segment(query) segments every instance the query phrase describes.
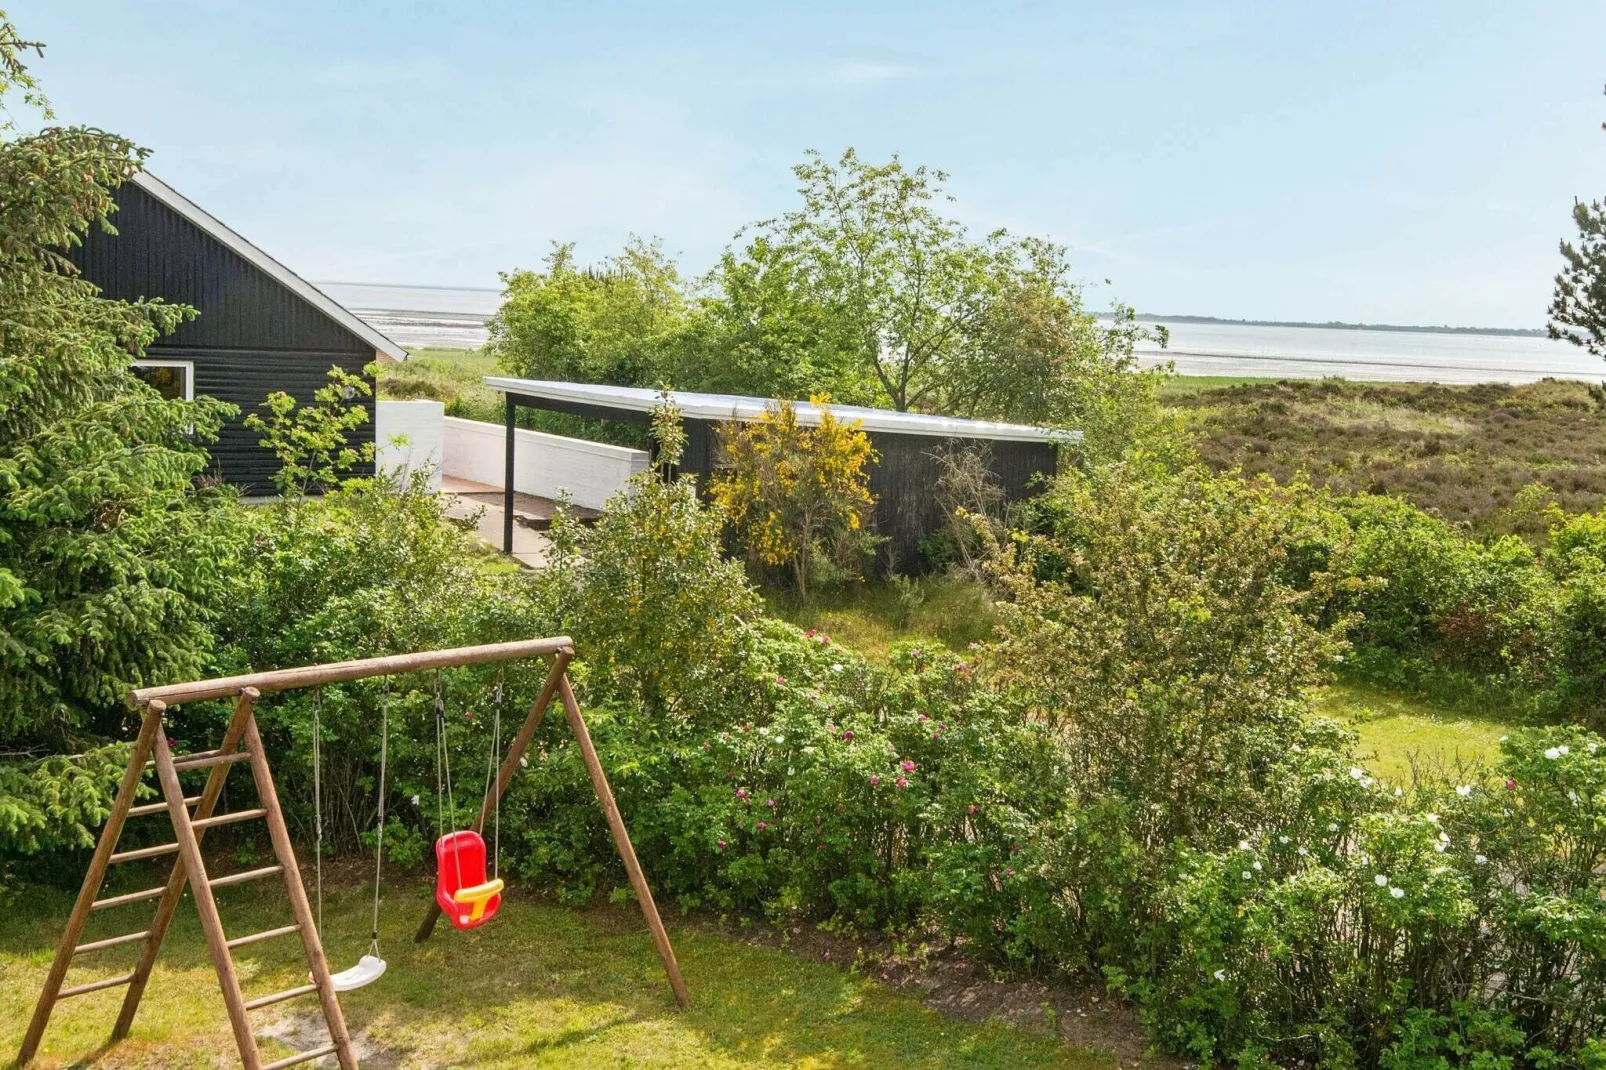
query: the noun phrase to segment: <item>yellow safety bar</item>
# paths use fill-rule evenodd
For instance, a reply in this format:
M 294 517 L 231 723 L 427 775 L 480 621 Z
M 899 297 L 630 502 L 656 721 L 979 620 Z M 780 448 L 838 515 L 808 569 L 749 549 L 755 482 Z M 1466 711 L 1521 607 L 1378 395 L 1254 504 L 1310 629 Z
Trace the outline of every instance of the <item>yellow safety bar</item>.
M 504 888 L 504 882 L 498 878 L 483 884 L 458 889 L 453 894 L 453 902 L 471 906 L 469 920 L 479 920 L 483 914 L 488 901 L 502 892 Z

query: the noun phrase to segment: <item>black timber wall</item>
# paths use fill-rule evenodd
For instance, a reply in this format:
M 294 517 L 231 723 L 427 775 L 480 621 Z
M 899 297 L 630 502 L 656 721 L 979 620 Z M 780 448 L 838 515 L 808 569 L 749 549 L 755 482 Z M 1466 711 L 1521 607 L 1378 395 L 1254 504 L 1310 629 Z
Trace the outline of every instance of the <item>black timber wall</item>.
M 1057 471 L 1058 447 L 1050 441 L 1003 441 L 873 432 L 867 432 L 878 458 L 870 470 L 870 489 L 876 498 L 871 528 L 887 540 L 878 550 L 878 567 L 882 572 L 916 574 L 925 570 L 919 547 L 920 538 L 941 528 L 947 520 L 933 493 L 942 471 L 936 454 L 954 448 L 985 450 L 991 472 L 1004 492 L 1006 501 L 1013 502 L 1038 492 L 1037 476 L 1052 477 Z M 687 441 L 679 471 L 696 476 L 698 487 L 705 492 L 717 467 L 719 421 L 685 418 Z M 646 414 L 596 405 L 523 397 L 518 403 L 598 419 L 611 419 L 640 424 L 650 422 Z
M 86 277 L 109 298 L 125 300 L 152 298 L 195 307 L 199 315 L 147 349 L 150 358 L 192 361 L 195 367 L 195 393 L 230 402 L 241 410 L 211 446 L 212 474 L 251 493 L 268 493 L 278 463 L 241 424 L 246 414 L 256 411 L 270 391 L 284 390 L 301 402 L 310 402 L 332 365 L 356 373 L 376 357 L 371 346 L 139 187 L 131 182 L 117 190 L 116 236 L 93 230 L 71 257 Z M 368 399 L 369 422 L 351 436 L 357 444 L 373 440 L 373 404 Z
M 1057 470 L 1058 448 L 1054 443 L 966 439 L 869 431 L 867 435 L 878 457 L 870 469 L 869 488 L 876 499 L 871 528 L 886 540 L 878 550 L 878 567 L 885 573 L 919 574 L 926 568 L 918 546 L 921 538 L 941 528 L 948 521 L 933 492 L 943 470 L 936 455 L 950 448 L 983 450 L 989 458 L 989 469 L 1003 491 L 1007 502 L 1017 501 L 1038 492 L 1037 476 L 1053 477 Z M 687 418 L 687 444 L 681 469 L 696 475 L 699 488 L 706 488 L 716 468 L 719 423 Z

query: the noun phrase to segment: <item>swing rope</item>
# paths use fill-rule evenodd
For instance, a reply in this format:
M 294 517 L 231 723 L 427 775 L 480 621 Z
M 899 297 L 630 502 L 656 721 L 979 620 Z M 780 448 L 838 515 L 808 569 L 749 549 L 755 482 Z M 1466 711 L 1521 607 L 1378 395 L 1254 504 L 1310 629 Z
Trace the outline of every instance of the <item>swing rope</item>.
M 376 843 L 375 874 L 372 910 L 370 954 L 379 958 L 379 919 L 384 835 L 387 809 L 388 719 L 390 699 L 390 684 L 387 678 L 381 698 L 382 710 L 381 741 L 381 762 L 379 774 Z
M 493 878 L 499 878 L 499 818 L 501 787 L 499 781 L 499 773 L 501 762 L 501 723 L 505 677 L 503 668 L 499 666 L 493 694 L 493 725 L 492 746 L 488 756 L 485 796 L 493 799 Z
M 324 928 L 323 913 L 323 894 L 321 874 L 321 865 L 323 841 L 323 829 L 321 799 L 321 711 L 323 690 L 320 686 L 314 693 L 312 706 L 313 718 L 312 754 L 315 814 L 315 880 L 317 913 L 316 920 L 318 936 L 321 942 Z
M 446 804 L 452 819 L 452 830 L 456 831 L 456 813 L 450 765 L 449 750 L 446 736 L 445 707 L 440 670 L 435 673 L 436 759 L 438 834 L 443 839 L 447 834 L 442 805 L 443 773 Z M 453 856 L 457 879 L 460 885 L 462 881 L 460 852 L 454 851 Z

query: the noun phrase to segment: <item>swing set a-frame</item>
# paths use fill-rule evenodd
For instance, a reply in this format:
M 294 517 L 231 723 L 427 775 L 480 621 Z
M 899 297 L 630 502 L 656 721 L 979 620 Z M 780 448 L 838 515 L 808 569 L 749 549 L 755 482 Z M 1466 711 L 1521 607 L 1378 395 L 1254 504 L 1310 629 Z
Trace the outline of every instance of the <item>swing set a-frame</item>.
M 443 835 L 437 846 L 437 892 L 414 939 L 428 940 L 446 905 L 461 928 L 480 923 L 501 882 L 444 880 L 448 858 L 460 867 L 478 839 L 478 867 L 483 878 L 484 845 L 479 836 L 519 767 L 550 702 L 560 701 L 678 1004 L 684 1008 L 690 1001 L 678 964 L 566 674 L 575 651 L 569 637 L 555 637 L 332 663 L 141 689 L 129 693 L 130 707 L 142 713 L 141 726 L 119 788 L 18 1053 L 17 1066 L 26 1067 L 36 1053 L 54 1007 L 61 1000 L 109 988 L 128 987 L 110 1038 L 115 1042 L 128 1034 L 157 956 L 187 884 L 191 888 L 243 1065 L 248 1070 L 277 1070 L 333 1054 L 343 1070 L 358 1066 L 336 993 L 371 982 L 385 971 L 376 949 L 353 969 L 331 975 L 253 712 L 261 695 L 367 678 L 540 657 L 551 659 L 547 679 L 491 779 L 472 830 Z M 328 1044 L 269 1063 L 261 1061 L 249 1015 L 255 1009 L 315 993 L 329 1031 Z M 310 983 L 250 999 L 243 994 L 231 954 L 238 947 L 298 934 L 310 973 Z M 230 939 L 221 920 L 212 889 L 278 876 L 284 882 L 294 923 Z M 207 828 L 256 819 L 265 820 L 277 864 L 220 876 L 209 875 L 199 845 Z M 171 753 L 163 724 L 166 710 L 181 703 L 233 698 L 234 710 L 218 749 L 183 755 Z M 174 854 L 178 855 L 165 885 L 97 900 L 110 864 Z M 158 898 L 155 915 L 146 930 L 79 944 L 91 913 Z M 78 956 L 132 943 L 142 947 L 133 972 L 64 988 L 67 972 Z M 176 834 L 172 843 L 119 852 L 115 849 L 127 818 L 167 813 Z M 256 808 L 214 814 L 228 771 L 239 762 L 249 763 L 258 798 Z M 144 775 L 156 772 L 164 801 L 134 806 Z M 206 784 L 197 796 L 185 796 L 179 774 L 208 768 Z

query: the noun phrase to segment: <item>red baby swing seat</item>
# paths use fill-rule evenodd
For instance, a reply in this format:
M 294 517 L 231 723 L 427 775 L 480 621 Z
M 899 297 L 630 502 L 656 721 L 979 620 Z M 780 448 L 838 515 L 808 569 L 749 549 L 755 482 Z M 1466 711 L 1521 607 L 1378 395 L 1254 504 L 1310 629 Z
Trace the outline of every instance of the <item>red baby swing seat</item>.
M 487 855 L 485 841 L 475 831 L 465 830 L 441 836 L 436 843 L 437 874 L 435 901 L 454 927 L 461 930 L 472 929 L 490 920 L 499 909 L 504 883 L 500 878 L 487 879 Z

